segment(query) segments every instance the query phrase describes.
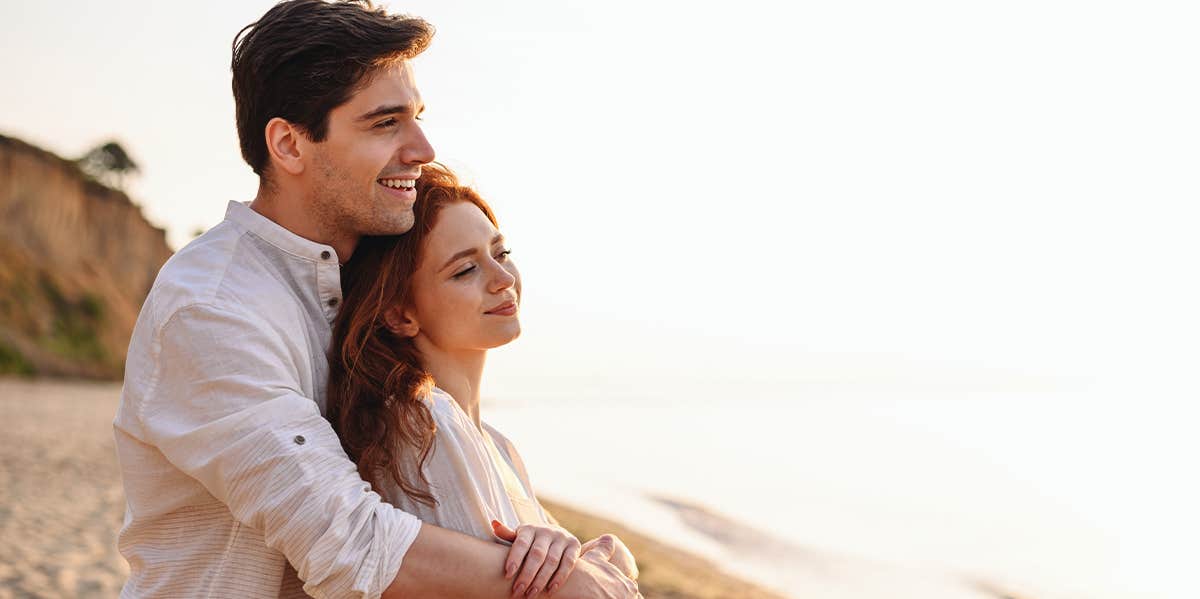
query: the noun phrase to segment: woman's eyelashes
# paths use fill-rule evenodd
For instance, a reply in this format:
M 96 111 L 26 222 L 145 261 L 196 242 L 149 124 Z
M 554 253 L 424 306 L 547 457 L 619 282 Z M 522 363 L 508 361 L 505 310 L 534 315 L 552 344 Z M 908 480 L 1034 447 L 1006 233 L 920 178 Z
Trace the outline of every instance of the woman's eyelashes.
M 454 273 L 451 277 L 453 279 L 460 279 L 474 272 L 478 267 L 474 264 L 468 264 Z M 509 248 L 504 248 L 493 257 L 496 261 L 501 263 L 506 262 L 512 252 Z

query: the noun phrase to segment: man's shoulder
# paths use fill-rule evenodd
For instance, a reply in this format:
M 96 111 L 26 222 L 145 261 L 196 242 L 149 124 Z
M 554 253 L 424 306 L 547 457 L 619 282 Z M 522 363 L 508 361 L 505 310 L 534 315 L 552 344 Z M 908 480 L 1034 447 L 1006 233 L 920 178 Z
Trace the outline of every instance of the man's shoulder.
M 252 304 L 239 300 L 244 297 L 267 298 L 290 293 L 288 287 L 262 270 L 261 261 L 253 244 L 246 243 L 247 232 L 231 221 L 226 220 L 199 236 L 171 257 L 159 272 L 147 298 L 142 317 L 149 316 L 159 327 L 182 309 L 212 309 L 227 312 L 253 312 L 262 317 Z

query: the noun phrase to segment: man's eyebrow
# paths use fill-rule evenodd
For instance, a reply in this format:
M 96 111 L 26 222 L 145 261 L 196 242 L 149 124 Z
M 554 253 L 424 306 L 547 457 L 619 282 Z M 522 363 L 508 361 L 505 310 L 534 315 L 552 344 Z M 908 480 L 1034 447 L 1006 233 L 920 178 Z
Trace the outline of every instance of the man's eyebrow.
M 356 118 L 357 121 L 367 121 L 381 116 L 394 114 L 401 115 L 413 112 L 413 106 L 410 104 L 393 104 L 391 105 L 382 105 Z M 424 104 L 416 108 L 415 115 L 418 116 L 424 111 Z
M 457 260 L 478 253 L 477 247 L 456 252 L 439 270 L 439 272 L 444 270 Z M 491 241 L 491 246 L 504 241 L 504 236 L 498 232 L 497 234 Z

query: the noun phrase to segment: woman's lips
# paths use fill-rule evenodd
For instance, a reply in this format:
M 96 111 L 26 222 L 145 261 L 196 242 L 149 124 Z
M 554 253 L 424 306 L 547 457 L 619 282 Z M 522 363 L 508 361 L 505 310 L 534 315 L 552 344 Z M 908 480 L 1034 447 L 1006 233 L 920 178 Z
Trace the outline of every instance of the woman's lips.
M 509 316 L 514 315 L 517 311 L 517 305 L 513 302 L 507 302 L 486 312 L 486 314 Z

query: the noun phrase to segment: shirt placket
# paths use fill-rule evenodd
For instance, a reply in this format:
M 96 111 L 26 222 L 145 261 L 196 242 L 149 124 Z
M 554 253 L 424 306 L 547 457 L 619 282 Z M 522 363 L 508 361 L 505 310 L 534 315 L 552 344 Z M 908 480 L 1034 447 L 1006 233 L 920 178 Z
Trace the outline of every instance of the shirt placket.
M 332 324 L 339 310 L 342 299 L 340 284 L 340 267 L 336 255 L 331 249 L 321 250 L 317 264 L 317 281 L 318 295 L 324 315 L 328 323 Z

